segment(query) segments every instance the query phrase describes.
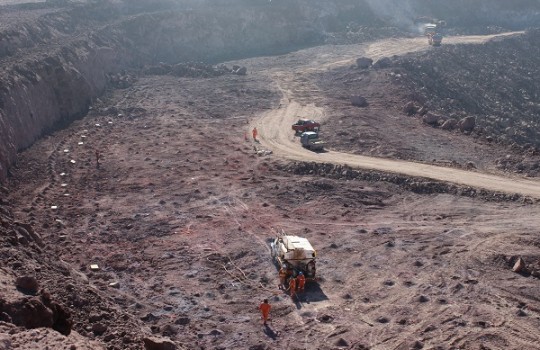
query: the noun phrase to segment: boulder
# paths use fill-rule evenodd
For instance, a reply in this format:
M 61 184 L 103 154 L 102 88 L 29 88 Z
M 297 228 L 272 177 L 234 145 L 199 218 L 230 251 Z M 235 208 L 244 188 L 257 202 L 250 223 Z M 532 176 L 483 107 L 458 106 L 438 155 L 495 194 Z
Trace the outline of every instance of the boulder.
M 387 57 L 383 57 L 374 63 L 373 66 L 375 68 L 387 68 L 391 66 L 392 65 L 392 61 L 391 59 Z
M 476 121 L 474 117 L 469 116 L 462 119 L 458 122 L 458 126 L 462 132 L 469 132 L 473 130 L 476 124 Z
M 425 124 L 432 125 L 437 125 L 438 121 L 442 118 L 439 115 L 429 112 L 423 116 L 422 120 Z
M 469 169 L 476 169 L 476 167 L 475 163 L 471 161 L 467 161 L 465 164 L 466 168 Z
M 106 324 L 102 323 L 96 323 L 92 325 L 92 332 L 96 335 L 101 335 L 106 332 L 107 328 L 108 328 Z
M 356 64 L 357 68 L 362 69 L 366 69 L 370 67 L 373 64 L 373 60 L 370 58 L 365 57 L 361 57 L 356 60 Z
M 445 130 L 454 130 L 457 125 L 458 121 L 454 119 L 448 119 L 442 124 L 441 128 Z
M 521 257 L 519 258 L 518 258 L 514 265 L 512 270 L 517 273 L 521 273 L 526 271 L 526 265 L 523 259 Z
M 406 114 L 410 116 L 416 114 L 417 110 L 418 112 L 418 108 L 416 105 L 413 101 L 409 101 L 404 107 L 403 110 Z
M 22 276 L 17 278 L 16 283 L 16 287 L 20 290 L 28 294 L 33 294 L 33 295 L 37 294 L 37 293 L 39 289 L 39 284 L 37 280 L 33 277 L 31 276 Z
M 350 98 L 350 100 L 352 105 L 358 107 L 364 107 L 368 106 L 368 102 L 367 101 L 364 97 L 360 96 L 354 96 Z
M 30 299 L 25 298 L 14 303 L 3 306 L 4 310 L 11 318 L 14 324 L 20 326 L 30 329 L 31 328 L 39 328 L 41 327 L 52 328 L 54 321 L 54 315 L 52 310 L 44 305 L 39 298 L 35 297 Z
M 233 71 L 234 74 L 239 75 L 246 75 L 247 73 L 247 68 L 245 67 L 241 67 Z
M 145 337 L 143 340 L 145 348 L 145 350 L 176 350 L 177 348 L 175 344 L 169 339 L 167 338 L 149 337 Z

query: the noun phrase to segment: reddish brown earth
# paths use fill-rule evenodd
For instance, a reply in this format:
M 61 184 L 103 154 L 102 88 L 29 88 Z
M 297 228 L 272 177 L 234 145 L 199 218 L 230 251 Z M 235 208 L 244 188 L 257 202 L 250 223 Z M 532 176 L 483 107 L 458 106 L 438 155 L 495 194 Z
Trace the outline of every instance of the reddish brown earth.
M 351 180 L 344 167 L 327 171 L 281 159 L 280 153 L 260 157 L 255 151 L 268 148 L 261 131 L 262 145 L 249 139 L 250 126 L 280 110 L 281 96 L 290 96 L 302 106 L 312 103 L 326 115 L 323 135 L 358 137 L 371 132 L 372 154 L 393 157 L 415 153 L 400 143 L 410 134 L 409 119 L 391 119 L 407 101 L 380 86 L 391 85 L 382 74 L 370 78 L 367 92 L 381 101 L 393 101 L 384 108 L 375 102 L 369 112 L 358 114 L 358 122 L 346 121 L 357 115 L 347 107 L 350 90 L 336 83 L 330 92 L 320 80 L 319 70 L 343 59 L 337 50 L 353 58 L 354 47 L 310 49 L 283 56 L 250 59 L 239 63 L 248 67 L 248 76 L 227 75 L 203 79 L 166 76 L 142 76 L 131 88 L 111 91 L 94 105 L 89 115 L 52 134 L 21 153 L 8 185 L 10 205 L 18 221 L 31 222 L 46 244 L 44 249 L 88 277 L 87 288 L 76 282 L 70 287 L 57 275 L 38 273 L 38 281 L 73 312 L 74 331 L 110 349 L 142 348 L 142 338 L 149 334 L 163 336 L 188 349 L 540 349 L 537 329 L 540 325 L 539 279 L 527 273 L 512 273 L 513 262 L 521 255 L 530 267 L 540 261 L 537 204 L 442 194 L 421 194 L 383 180 L 391 175 L 380 174 L 377 181 Z M 270 258 L 268 243 L 278 229 L 307 237 L 318 251 L 319 282 L 309 284 L 305 294 L 293 301 L 279 289 L 276 269 Z M 256 308 L 263 298 L 270 298 L 272 323 L 265 329 Z M 73 304 L 71 296 L 92 290 L 95 296 L 83 307 Z M 428 140 L 440 132 L 418 122 L 414 128 Z M 446 136 L 452 142 L 474 142 L 461 136 Z M 332 95 L 337 93 L 346 97 L 341 108 Z M 503 149 L 483 157 L 488 165 Z M 104 332 L 93 330 L 97 323 L 106 325 Z M 18 332 L 6 340 L 17 344 Z M 100 271 L 90 271 L 90 264 L 99 264 Z M 293 139 L 292 131 L 287 130 L 286 139 Z M 429 159 L 433 155 L 414 150 Z M 96 149 L 101 157 L 97 168 Z M 332 113 L 340 123 L 334 126 Z M 305 68 L 307 60 L 314 71 Z

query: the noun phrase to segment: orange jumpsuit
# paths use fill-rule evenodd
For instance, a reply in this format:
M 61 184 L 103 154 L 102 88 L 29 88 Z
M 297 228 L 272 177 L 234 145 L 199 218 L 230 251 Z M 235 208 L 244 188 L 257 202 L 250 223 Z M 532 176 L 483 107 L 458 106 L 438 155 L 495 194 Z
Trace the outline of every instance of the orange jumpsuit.
M 267 303 L 261 303 L 259 307 L 260 310 L 262 314 L 262 317 L 265 325 L 267 322 L 269 317 L 269 313 L 271 308 L 271 305 Z
M 255 140 L 257 140 L 258 132 L 256 128 L 254 128 L 252 132 L 253 138 Z
M 304 291 L 305 281 L 305 276 L 302 274 L 297 276 L 298 288 L 298 292 L 302 292 Z
M 296 292 L 296 280 L 295 278 L 291 278 L 289 281 L 289 286 L 290 294 L 291 298 L 295 296 Z

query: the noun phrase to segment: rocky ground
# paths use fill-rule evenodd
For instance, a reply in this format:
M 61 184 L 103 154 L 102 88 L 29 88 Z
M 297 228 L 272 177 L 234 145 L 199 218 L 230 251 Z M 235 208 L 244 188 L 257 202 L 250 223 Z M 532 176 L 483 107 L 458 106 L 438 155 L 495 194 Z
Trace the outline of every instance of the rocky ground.
M 354 59 L 371 53 L 388 54 L 388 40 L 369 45 L 345 45 L 388 36 L 404 47 L 417 44 L 400 38 L 412 36 L 382 22 L 381 29 L 353 23 L 348 30 L 324 37 L 328 44 L 279 56 L 257 57 L 223 64 L 149 61 L 105 76 L 106 92 L 98 99 L 81 96 L 80 109 L 91 103 L 90 112 L 72 122 L 59 125 L 22 152 L 0 192 L 0 349 L 539 349 L 540 304 L 538 291 L 540 270 L 538 202 L 517 195 L 496 193 L 439 182 L 336 165 L 286 161 L 264 149 L 250 138 L 250 125 L 266 111 L 280 110 L 284 96 L 302 105 L 312 104 L 324 110 L 322 134 L 332 150 L 462 168 L 507 176 L 516 173 L 537 176 L 536 124 L 538 44 L 534 33 L 486 44 L 449 46 L 393 57 L 360 69 Z M 5 33 L 2 54 L 7 63 L 25 57 L 27 75 L 33 59 L 53 46 L 64 53 L 61 68 L 73 54 L 90 58 L 82 39 L 72 52 L 57 45 L 84 32 L 98 45 L 132 45 L 137 31 L 124 40 L 118 29 L 145 24 L 147 40 L 154 40 L 152 18 L 177 18 L 164 12 L 145 16 L 143 3 L 139 12 L 118 25 L 94 20 L 91 13 L 77 26 L 63 6 L 0 7 Z M 318 252 L 318 282 L 308 284 L 306 292 L 293 300 L 278 287 L 277 271 L 271 260 L 268 243 L 280 230 L 307 237 Z M 257 307 L 267 297 L 272 305 L 270 326 L 263 327 Z M 37 32 L 20 29 L 38 17 L 41 24 Z M 108 33 L 114 33 L 117 41 L 102 42 Z M 33 95 L 47 101 L 36 88 Z M 71 108 L 78 103 L 64 99 Z M 163 58 L 175 52 L 163 50 Z M 19 41 L 17 31 L 26 33 Z
M 331 109 L 338 119 L 335 133 L 328 135 L 331 142 L 336 148 L 350 152 L 402 159 L 409 159 L 461 168 L 476 168 L 491 172 L 513 172 L 535 177 L 539 175 L 538 134 L 536 115 L 538 97 L 536 93 L 537 55 L 536 31 L 501 41 L 495 41 L 482 45 L 448 45 L 421 53 L 387 60 L 386 66 L 373 69 L 359 69 L 354 66 L 319 74 L 319 83 L 330 98 Z M 366 106 L 356 107 L 347 102 L 356 95 L 366 98 Z M 386 112 L 386 118 L 372 118 L 373 113 Z M 390 131 L 394 136 L 390 138 L 386 136 Z
M 33 303 L 51 328 L 59 322 L 72 331 L 67 338 L 54 335 L 65 348 L 133 348 L 164 349 L 174 347 L 209 349 L 338 349 L 421 349 L 539 348 L 536 332 L 540 321 L 535 265 L 540 257 L 538 250 L 536 206 L 501 197 L 496 201 L 410 187 L 405 181 L 385 181 L 391 175 L 349 176 L 345 168 L 289 163 L 254 152 L 258 145 L 246 136 L 249 122 L 261 111 L 278 107 L 280 95 L 269 71 L 279 65 L 292 69 L 314 53 L 308 50 L 288 56 L 238 62 L 248 67 L 248 75 L 223 74 L 200 77 L 165 75 L 141 75 L 128 81 L 134 85 L 111 91 L 94 104 L 89 115 L 37 142 L 35 146 L 21 153 L 2 198 L 3 209 L 2 264 L 4 284 L 11 292 L 2 296 L 3 326 L 11 329 L 1 341 L 16 348 L 54 340 L 46 330 L 26 331 L 16 327 L 34 327 L 17 319 L 14 305 Z M 330 140 L 347 137 L 397 149 L 393 157 L 416 155 L 399 145 L 411 135 L 428 140 L 443 132 L 409 116 L 388 117 L 400 113 L 406 102 L 391 76 L 375 71 L 336 70 L 324 74 L 333 78 L 321 80 L 319 74 L 296 76 L 304 85 L 319 85 L 324 94 L 315 94 L 317 103 L 327 103 L 333 117 L 323 127 Z M 319 282 L 310 284 L 305 294 L 294 300 L 277 288 L 278 276 L 269 254 L 268 242 L 279 228 L 309 238 L 318 251 Z M 369 110 L 348 107 L 334 108 L 339 97 L 349 106 L 347 81 L 359 73 L 368 89 Z M 262 327 L 256 307 L 263 298 L 269 298 L 273 307 L 270 327 Z M 476 139 L 456 133 L 446 133 L 456 149 Z M 31 289 L 15 289 L 17 277 L 33 277 L 38 286 Z M 518 274 L 511 270 L 519 256 L 529 266 Z M 486 164 L 494 164 L 497 152 L 511 152 L 502 147 L 485 159 Z M 25 233 L 15 221 L 31 224 Z M 467 158 L 453 149 L 448 156 Z M 297 98 L 308 99 L 306 90 Z

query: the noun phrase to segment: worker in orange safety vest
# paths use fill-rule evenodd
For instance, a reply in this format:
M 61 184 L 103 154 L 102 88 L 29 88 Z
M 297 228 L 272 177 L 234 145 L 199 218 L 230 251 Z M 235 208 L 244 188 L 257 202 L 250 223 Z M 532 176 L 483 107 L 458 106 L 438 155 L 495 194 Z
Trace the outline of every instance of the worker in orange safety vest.
M 289 286 L 288 291 L 289 289 L 291 298 L 293 298 L 295 296 L 296 292 L 296 280 L 295 278 L 291 278 L 289 281 Z
M 299 293 L 303 293 L 304 292 L 304 288 L 306 280 L 304 275 L 303 272 L 299 272 L 298 277 L 297 275 L 298 291 Z
M 259 309 L 261 312 L 264 326 L 265 325 L 266 325 L 269 318 L 269 314 L 271 309 L 271 305 L 268 303 L 268 299 L 264 299 L 263 301 L 264 302 L 260 304 Z

